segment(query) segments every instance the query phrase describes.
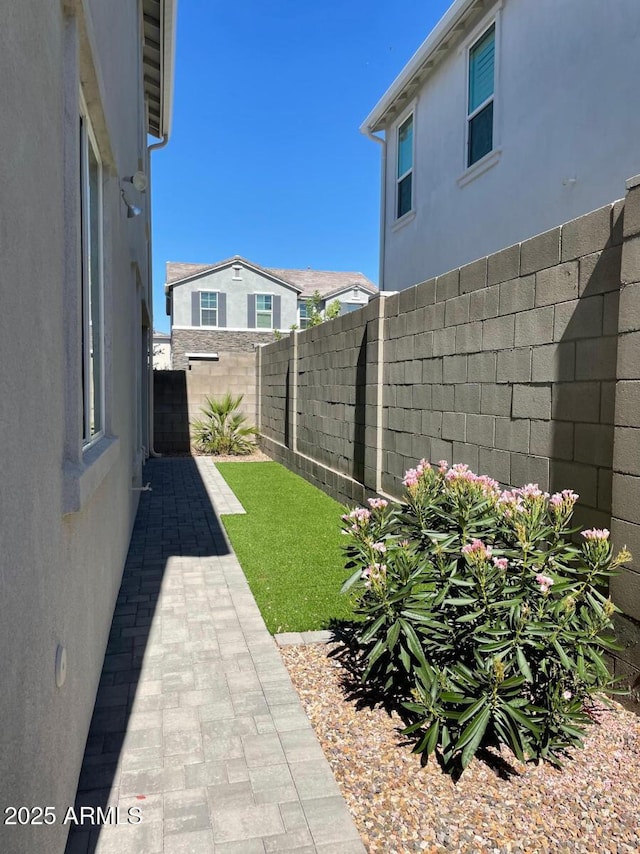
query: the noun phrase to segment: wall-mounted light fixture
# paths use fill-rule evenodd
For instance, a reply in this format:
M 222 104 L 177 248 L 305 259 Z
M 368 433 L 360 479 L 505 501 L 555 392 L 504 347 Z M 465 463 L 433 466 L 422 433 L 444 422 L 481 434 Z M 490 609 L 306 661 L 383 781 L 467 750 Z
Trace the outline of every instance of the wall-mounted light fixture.
M 122 179 L 122 182 L 131 183 L 138 192 L 145 192 L 148 186 L 148 179 L 146 174 L 142 171 L 138 171 L 133 175 Z
M 142 209 L 128 201 L 126 197 L 124 189 L 121 189 L 121 195 L 127 209 L 127 218 L 133 218 L 138 216 L 142 213 Z

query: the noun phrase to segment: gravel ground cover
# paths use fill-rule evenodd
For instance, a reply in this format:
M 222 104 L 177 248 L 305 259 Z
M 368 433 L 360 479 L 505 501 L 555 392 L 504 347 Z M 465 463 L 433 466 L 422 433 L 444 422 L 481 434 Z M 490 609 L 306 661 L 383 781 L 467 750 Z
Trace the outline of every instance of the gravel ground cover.
M 444 774 L 433 759 L 424 767 L 399 732 L 403 724 L 397 715 L 364 703 L 352 679 L 337 657 L 329 655 L 336 646 L 318 644 L 283 648 L 281 654 L 370 854 L 403 854 L 407 852 L 465 852 L 475 854 L 601 852 L 631 854 L 640 851 L 640 719 L 617 704 L 613 710 L 598 710 L 596 723 L 588 730 L 584 751 L 575 751 L 560 771 L 547 764 L 522 764 L 505 748 L 500 753 L 488 752 L 484 759 L 475 758 L 457 783 Z

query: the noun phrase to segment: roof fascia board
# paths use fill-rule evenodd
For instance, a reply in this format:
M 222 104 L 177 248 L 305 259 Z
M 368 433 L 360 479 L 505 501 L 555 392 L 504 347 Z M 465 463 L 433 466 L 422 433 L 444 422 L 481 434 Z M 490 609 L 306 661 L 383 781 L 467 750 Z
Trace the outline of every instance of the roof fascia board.
M 448 37 L 452 34 L 460 20 L 464 17 L 475 7 L 483 8 L 487 4 L 487 0 L 456 0 L 415 53 L 364 121 L 360 127 L 360 131 L 364 134 L 381 130 L 383 126 L 383 120 L 388 110 L 393 104 L 411 84 L 423 67 L 435 54 Z
M 162 0 L 162 25 L 163 29 L 161 78 L 162 82 L 162 106 L 161 127 L 162 135 L 166 137 L 170 135 L 172 121 L 175 66 L 176 30 L 177 10 L 178 0 Z

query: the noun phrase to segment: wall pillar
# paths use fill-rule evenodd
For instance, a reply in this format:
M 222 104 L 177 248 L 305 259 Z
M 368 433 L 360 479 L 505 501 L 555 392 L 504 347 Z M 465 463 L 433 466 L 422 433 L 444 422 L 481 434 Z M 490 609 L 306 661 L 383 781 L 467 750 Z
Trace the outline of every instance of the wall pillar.
M 612 599 L 625 613 L 616 617 L 616 632 L 618 641 L 625 648 L 616 654 L 615 674 L 622 677 L 632 690 L 632 698 L 636 703 L 640 703 L 640 175 L 628 181 L 624 210 L 621 285 L 618 324 L 619 333 L 617 356 L 613 470 L 612 515 L 612 541 L 616 550 L 626 545 L 632 553 L 633 559 L 611 582 Z

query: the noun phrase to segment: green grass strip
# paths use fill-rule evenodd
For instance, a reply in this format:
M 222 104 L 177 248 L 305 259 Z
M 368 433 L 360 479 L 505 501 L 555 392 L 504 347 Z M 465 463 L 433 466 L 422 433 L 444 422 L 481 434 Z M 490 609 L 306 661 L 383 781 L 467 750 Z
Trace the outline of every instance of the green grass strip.
M 223 515 L 222 520 L 270 633 L 327 629 L 334 620 L 353 620 L 349 596 L 340 594 L 340 588 L 347 576 L 341 544 L 341 505 L 306 481 L 275 462 L 228 462 L 215 464 L 245 509 L 246 515 Z

